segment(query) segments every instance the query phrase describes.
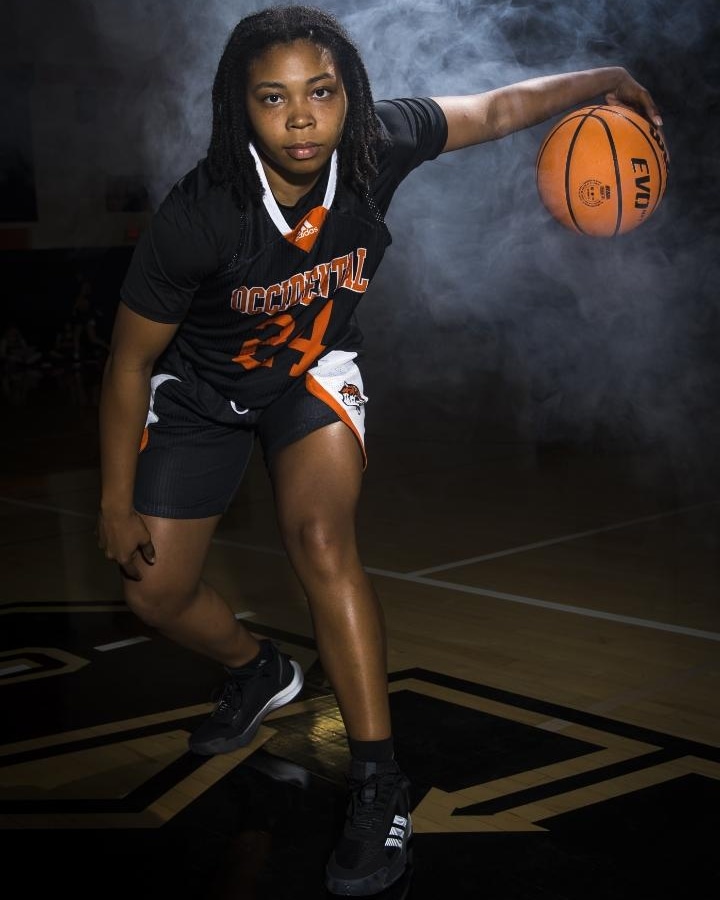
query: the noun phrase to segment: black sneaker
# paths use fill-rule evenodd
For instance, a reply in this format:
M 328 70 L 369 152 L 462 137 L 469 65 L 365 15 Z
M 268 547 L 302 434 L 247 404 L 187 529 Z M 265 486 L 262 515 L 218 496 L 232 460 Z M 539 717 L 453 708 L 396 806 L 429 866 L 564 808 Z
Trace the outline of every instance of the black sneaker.
M 300 691 L 303 685 L 303 674 L 299 664 L 280 651 L 269 640 L 261 640 L 261 644 L 269 645 L 269 659 L 256 670 L 249 670 L 242 678 L 235 674 L 226 681 L 214 711 L 189 738 L 189 749 L 198 754 L 207 755 L 226 753 L 247 745 L 252 741 L 263 719 L 269 712 L 290 702 Z
M 406 868 L 408 857 L 408 845 L 412 832 L 408 793 L 409 782 L 395 762 L 381 763 L 360 763 L 353 760 L 349 782 L 351 793 L 344 830 L 326 868 L 326 886 L 331 893 L 346 896 L 367 896 L 377 894 L 398 880 Z

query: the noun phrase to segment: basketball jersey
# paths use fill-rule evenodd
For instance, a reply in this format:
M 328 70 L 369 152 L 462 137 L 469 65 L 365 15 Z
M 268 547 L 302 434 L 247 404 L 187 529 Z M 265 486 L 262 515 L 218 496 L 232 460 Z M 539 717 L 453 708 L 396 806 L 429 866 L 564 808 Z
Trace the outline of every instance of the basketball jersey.
M 136 247 L 121 292 L 121 299 L 130 309 L 154 321 L 180 324 L 175 337 L 155 366 L 162 372 L 186 372 L 189 367 L 221 395 L 249 409 L 264 408 L 331 349 L 358 350 L 362 339 L 354 313 L 392 239 L 383 218 L 398 185 L 415 167 L 441 153 L 448 130 L 440 107 L 430 99 L 381 101 L 375 106 L 384 137 L 378 172 L 367 197 L 358 196 L 338 175 L 336 154 L 311 192 L 291 209 L 278 206 L 268 186 L 258 156 L 250 146 L 265 188 L 263 202 L 240 210 L 228 187 L 211 184 L 204 160 L 174 186 Z

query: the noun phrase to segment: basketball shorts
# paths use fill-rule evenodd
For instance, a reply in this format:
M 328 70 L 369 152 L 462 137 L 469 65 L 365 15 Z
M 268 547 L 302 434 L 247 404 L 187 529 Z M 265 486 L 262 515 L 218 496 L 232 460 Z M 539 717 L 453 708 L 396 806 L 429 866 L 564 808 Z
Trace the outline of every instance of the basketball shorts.
M 181 373 L 159 372 L 152 377 L 150 402 L 139 454 L 135 483 L 135 508 L 139 513 L 167 518 L 201 518 L 222 514 L 228 507 L 241 482 L 252 453 L 256 436 L 260 441 L 267 466 L 278 451 L 325 425 L 343 420 L 357 438 L 365 465 L 364 428 L 366 398 L 355 352 L 333 350 L 321 357 L 312 369 L 264 409 L 247 409 L 219 394 L 187 366 Z

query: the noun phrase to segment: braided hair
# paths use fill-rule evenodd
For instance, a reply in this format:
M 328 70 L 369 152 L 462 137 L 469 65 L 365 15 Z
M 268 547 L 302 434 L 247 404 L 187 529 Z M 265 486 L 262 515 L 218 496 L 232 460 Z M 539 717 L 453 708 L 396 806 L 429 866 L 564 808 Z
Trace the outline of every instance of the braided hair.
M 230 186 L 241 207 L 249 200 L 256 203 L 261 200 L 263 189 L 248 147 L 252 132 L 244 103 L 249 66 L 270 47 L 299 40 L 307 40 L 330 52 L 341 73 L 348 101 L 348 108 L 338 152 L 340 177 L 363 196 L 368 193 L 370 181 L 377 171 L 377 153 L 380 135 L 367 73 L 357 49 L 335 17 L 323 11 L 307 6 L 273 7 L 246 17 L 237 24 L 227 42 L 219 63 L 212 90 L 213 124 L 208 153 L 209 174 L 213 182 Z

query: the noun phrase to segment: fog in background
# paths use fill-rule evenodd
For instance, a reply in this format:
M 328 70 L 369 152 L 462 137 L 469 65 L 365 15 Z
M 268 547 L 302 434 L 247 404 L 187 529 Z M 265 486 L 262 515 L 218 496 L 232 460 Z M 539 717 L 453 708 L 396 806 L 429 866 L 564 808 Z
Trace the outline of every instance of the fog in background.
M 659 445 L 688 468 L 716 455 L 720 437 L 717 407 L 720 396 L 720 255 L 718 3 L 713 0 L 570 0 L 523 2 L 508 0 L 362 0 L 346 3 L 321 1 L 316 4 L 337 14 L 362 51 L 376 98 L 473 93 L 536 75 L 611 64 L 625 65 L 652 93 L 662 110 L 671 163 L 668 191 L 659 211 L 635 232 L 610 240 L 575 235 L 551 220 L 538 198 L 534 181 L 534 158 L 550 122 L 494 143 L 449 154 L 421 167 L 401 186 L 387 219 L 395 241 L 359 312 L 367 343 L 367 389 L 376 407 L 399 425 L 426 416 L 428 435 L 453 427 L 460 437 L 498 439 L 511 435 L 542 441 L 616 442 L 624 446 Z M 210 130 L 210 86 L 226 39 L 237 19 L 268 4 L 219 0 L 97 0 L 27 1 L 15 5 L 4 45 L 16 55 L 78 78 L 78 100 L 100 108 L 92 138 L 103 158 L 143 174 L 155 206 L 178 177 L 205 154 Z M 48 107 L 48 133 L 74 127 L 54 118 Z M 70 153 L 67 178 L 74 178 Z

